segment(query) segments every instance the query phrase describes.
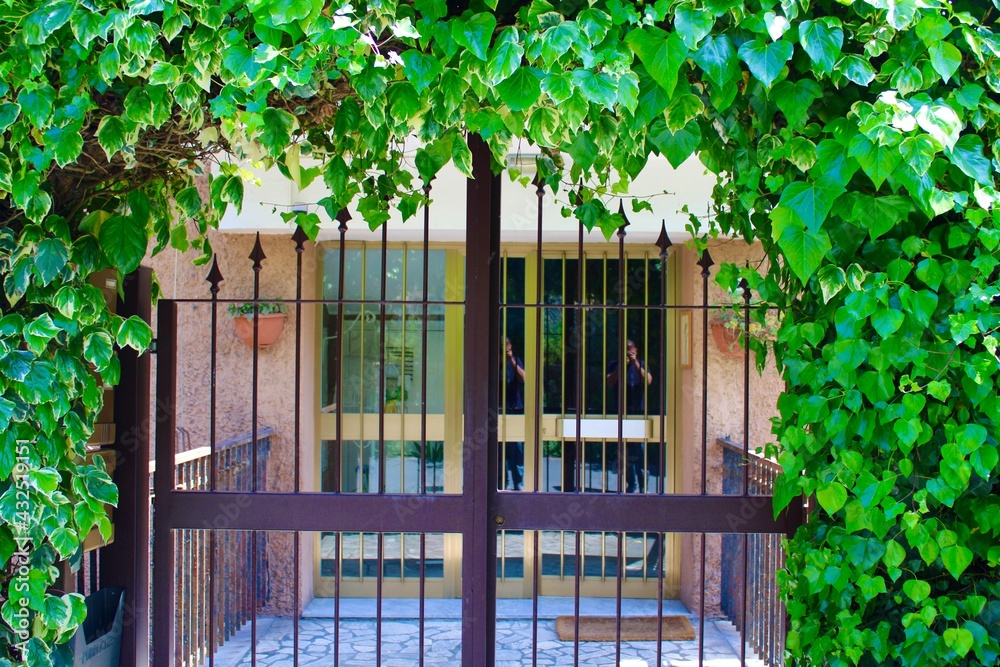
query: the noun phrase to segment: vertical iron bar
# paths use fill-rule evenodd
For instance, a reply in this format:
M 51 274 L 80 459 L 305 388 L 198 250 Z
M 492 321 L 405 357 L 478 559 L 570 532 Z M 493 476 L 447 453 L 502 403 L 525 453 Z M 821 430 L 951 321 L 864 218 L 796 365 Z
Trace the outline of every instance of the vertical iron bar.
M 420 493 L 427 494 L 426 475 L 427 423 L 427 365 L 428 343 L 429 311 L 429 202 L 431 186 L 428 182 L 423 189 L 426 201 L 424 211 L 422 283 L 423 319 L 421 342 L 421 440 L 419 468 L 420 472 L 420 482 L 419 487 Z M 423 536 L 420 543 L 423 550 Z M 421 665 L 423 660 L 421 651 Z M 421 634 L 423 629 L 421 624 Z
M 615 649 L 615 665 L 621 665 L 622 613 L 622 590 L 625 566 L 626 551 L 625 542 L 627 538 L 627 533 L 620 532 L 616 534 L 618 539 L 617 552 L 616 585 L 616 626 Z M 619 473 L 621 473 L 621 465 Z
M 175 611 L 175 569 L 174 556 L 175 536 L 167 521 L 170 501 L 174 485 L 174 458 L 176 431 L 176 324 L 177 310 L 175 301 L 161 300 L 158 307 L 157 394 L 156 470 L 154 474 L 154 490 L 155 494 L 153 583 L 155 607 L 153 632 L 154 644 L 154 664 L 158 667 L 173 667 L 175 659 L 176 616 Z
M 709 287 L 710 267 L 713 263 L 707 249 L 703 253 L 699 264 L 702 268 L 703 299 L 702 374 L 702 407 L 701 480 L 700 491 L 701 495 L 707 495 L 707 441 L 708 377 L 709 295 Z M 700 557 L 699 633 L 699 664 L 703 664 L 704 660 L 705 597 L 706 591 L 706 534 L 701 532 Z
M 339 249 L 338 286 L 334 370 L 336 397 L 336 429 L 335 450 L 333 458 L 334 472 L 334 492 L 338 493 L 342 491 L 343 423 L 343 408 L 344 394 L 342 364 L 343 351 L 344 289 L 346 274 L 345 268 L 346 258 L 346 233 L 350 216 L 345 208 L 338 215 Z M 340 534 L 337 538 L 338 549 L 340 544 Z M 340 562 L 338 558 L 338 572 L 340 567 Z M 335 655 L 338 650 L 335 644 Z
M 419 638 L 418 651 L 419 649 L 419 667 L 424 667 L 425 622 L 426 576 L 425 566 L 426 554 L 426 534 L 421 531 L 419 544 L 420 551 L 419 574 L 419 624 L 418 628 Z
M 656 660 L 655 664 L 659 666 L 663 664 L 662 656 L 663 642 L 663 609 L 664 595 L 663 591 L 665 570 L 665 542 L 666 534 L 657 532 L 657 558 L 658 570 L 657 593 L 657 637 Z
M 628 475 L 627 451 L 623 435 L 623 422 L 625 417 L 628 368 L 626 364 L 627 352 L 627 315 L 624 307 L 626 299 L 625 272 L 625 260 L 624 245 L 626 233 L 625 227 L 629 224 L 625 215 L 623 202 L 619 209 L 624 222 L 617 230 L 618 244 L 618 279 L 617 302 L 619 334 L 618 349 L 617 379 L 618 411 L 617 427 L 618 465 L 617 490 L 619 494 L 624 493 L 626 489 L 625 480 Z M 620 646 L 620 620 L 619 618 L 618 642 Z M 619 574 L 621 568 L 619 563 Z
M 749 494 L 749 449 L 750 431 L 749 422 L 750 400 L 750 347 L 749 343 L 750 327 L 750 302 L 751 298 L 749 284 L 745 278 L 739 282 L 743 291 L 744 305 L 744 323 L 743 340 L 745 345 L 744 364 L 743 431 L 744 448 L 743 455 L 743 481 L 742 488 L 744 496 Z M 742 609 L 741 613 L 740 646 L 740 667 L 746 667 L 746 624 L 747 604 L 748 538 L 745 532 L 742 538 L 743 544 L 743 572 L 742 581 L 744 587 L 741 598 Z
M 384 557 L 384 533 L 380 532 L 377 535 L 377 547 L 376 562 L 377 566 L 376 585 L 376 665 L 382 665 L 382 637 L 383 621 L 382 617 L 383 601 L 383 579 Z
M 666 422 L 668 411 L 668 391 L 669 387 L 667 361 L 668 327 L 668 311 L 666 307 L 669 301 L 668 292 L 668 267 L 669 251 L 672 243 L 667 233 L 664 220 L 661 227 L 661 233 L 655 245 L 659 248 L 661 280 L 660 356 L 660 423 L 659 436 L 660 460 L 657 492 L 662 495 L 665 491 L 665 486 L 667 459 L 666 434 Z M 664 565 L 660 560 L 660 568 L 663 569 Z
M 576 562 L 574 582 L 574 647 L 573 645 L 574 659 L 573 664 L 577 666 L 580 664 L 580 637 L 581 597 L 581 572 L 585 564 L 585 539 L 581 539 L 582 534 L 584 538 L 586 534 L 579 530 L 575 531 L 575 546 Z M 579 436 L 579 429 L 577 433 Z
M 540 469 L 544 460 L 543 453 L 544 448 L 541 439 L 541 417 L 543 408 L 542 395 L 542 383 L 541 379 L 543 368 L 542 321 L 545 315 L 545 311 L 543 307 L 543 260 L 542 256 L 543 246 L 543 203 L 545 192 L 544 180 L 536 177 L 537 222 L 536 292 L 535 343 L 536 358 L 535 378 L 534 441 L 534 481 L 533 492 L 537 493 L 540 489 Z M 564 479 L 562 485 L 565 492 L 566 483 Z
M 295 375 L 294 418 L 295 422 L 294 437 L 294 491 L 299 494 L 301 487 L 301 367 L 302 331 L 303 263 L 304 243 L 308 238 L 301 226 L 297 226 L 292 238 L 295 243 L 296 259 L 295 350 Z M 300 590 L 300 533 L 295 530 L 293 549 L 293 606 L 293 667 L 298 667 L 299 658 L 300 626 L 299 622 Z
M 254 284 L 254 291 L 252 367 L 252 427 L 251 450 L 251 469 L 250 478 L 251 492 L 258 491 L 258 411 L 259 389 L 258 383 L 259 373 L 259 317 L 260 295 L 260 274 L 262 267 L 262 260 L 266 258 L 260 243 L 259 231 L 256 235 L 255 245 L 249 258 L 253 260 Z M 252 550 L 251 571 L 251 667 L 256 667 L 257 622 L 258 566 L 259 545 L 257 531 L 251 531 Z
M 534 533 L 533 556 L 532 585 L 532 656 L 531 661 L 532 667 L 537 667 L 539 606 L 540 569 L 540 559 L 539 554 L 541 546 L 541 532 L 537 530 Z M 523 553 L 522 558 L 527 555 Z
M 379 335 L 380 339 L 379 354 L 378 430 L 379 434 L 378 447 L 378 468 L 379 472 L 378 493 L 384 495 L 386 488 L 386 467 L 385 412 L 385 397 L 386 385 L 385 362 L 386 328 L 387 312 L 385 303 L 386 299 L 387 279 L 387 223 L 383 223 L 382 227 L 381 250 L 380 305 Z
M 584 320 L 586 313 L 584 306 L 586 300 L 584 294 L 584 226 L 582 220 L 578 228 L 578 268 L 576 340 L 576 360 L 577 370 L 575 420 L 576 449 L 578 478 L 577 493 L 585 492 L 583 473 L 585 463 L 584 459 L 585 455 L 581 431 L 584 408 L 583 402 L 584 366 Z
M 466 667 L 475 667 L 494 664 L 496 627 L 492 620 L 495 613 L 496 591 L 496 533 L 493 508 L 498 470 L 496 419 L 499 377 L 499 281 L 498 262 L 500 255 L 500 177 L 492 173 L 492 156 L 488 145 L 476 134 L 468 139 L 473 158 L 473 178 L 468 181 L 465 336 L 464 447 L 470 455 L 463 456 L 464 494 L 468 499 L 467 530 L 463 537 L 463 617 L 462 664 Z
M 340 612 L 341 584 L 343 560 L 343 553 L 342 542 L 343 532 L 334 532 L 336 561 L 334 572 L 334 643 L 334 654 L 333 667 L 339 667 Z M 340 395 L 338 392 L 338 405 L 340 402 Z

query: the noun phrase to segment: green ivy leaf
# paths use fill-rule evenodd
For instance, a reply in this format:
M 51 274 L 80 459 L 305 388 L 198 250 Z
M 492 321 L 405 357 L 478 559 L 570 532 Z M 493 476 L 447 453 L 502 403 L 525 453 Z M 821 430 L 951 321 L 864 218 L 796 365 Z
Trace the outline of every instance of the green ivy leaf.
M 882 541 L 873 537 L 867 538 L 851 535 L 844 539 L 844 545 L 847 555 L 852 563 L 862 570 L 868 570 L 875 566 L 882 558 L 886 551 L 886 548 Z
M 111 263 L 124 274 L 130 273 L 136 269 L 145 255 L 148 241 L 147 232 L 145 225 L 136 223 L 131 216 L 114 216 L 103 223 L 98 234 L 99 244 Z
M 818 19 L 802 21 L 799 25 L 799 38 L 801 44 L 819 71 L 825 74 L 831 74 L 840 55 L 844 39 L 844 34 L 839 20 L 831 17 L 826 17 Z
M 119 53 L 116 44 L 109 44 L 104 49 L 98 59 L 98 71 L 103 81 L 109 84 L 116 80 L 121 66 Z
M 875 197 L 864 195 L 855 201 L 852 212 L 852 216 L 855 221 L 868 230 L 873 240 L 885 234 L 901 223 L 906 222 L 911 207 L 909 199 L 903 196 L 893 195 L 882 197 Z
M 488 50 L 492 36 L 497 24 L 496 19 L 491 13 L 479 13 L 466 20 L 459 19 L 452 22 L 452 36 L 456 43 L 467 48 L 480 60 L 486 61 L 488 57 Z
M 956 146 L 958 140 L 964 125 L 954 110 L 948 105 L 942 102 L 933 102 L 922 106 L 916 111 L 915 116 L 918 125 L 931 135 L 933 139 L 946 148 L 950 149 Z
M 672 96 L 677 84 L 680 70 L 688 55 L 688 48 L 678 33 L 668 33 L 653 26 L 634 30 L 626 36 L 625 41 L 642 63 L 651 77 L 665 90 L 668 96 Z
M 738 54 L 741 59 L 746 62 L 751 72 L 766 88 L 770 88 L 782 71 L 786 63 L 791 59 L 794 49 L 793 45 L 786 41 L 778 41 L 766 43 L 760 40 L 744 42 L 739 48 Z
M 823 296 L 824 303 L 829 303 L 846 285 L 846 275 L 843 269 L 837 266 L 828 265 L 821 268 L 817 275 Z
M 739 77 L 740 70 L 736 53 L 731 40 L 726 34 L 718 36 L 709 36 L 698 50 L 692 57 L 696 64 L 702 69 L 712 82 L 721 88 Z
M 836 71 L 840 73 L 847 79 L 860 86 L 867 86 L 875 79 L 876 73 L 873 67 L 868 60 L 859 56 L 852 55 L 848 55 L 841 58 L 837 64 Z
M 821 228 L 831 209 L 838 193 L 834 189 L 816 183 L 796 182 L 783 189 L 779 202 L 779 206 L 783 206 L 792 211 L 805 227 L 812 231 L 816 231 Z
M 983 155 L 984 145 L 982 139 L 976 135 L 968 134 L 960 137 L 952 149 L 945 151 L 952 163 L 956 165 L 967 175 L 981 185 L 992 187 L 993 183 L 993 167 L 991 161 Z
M 69 259 L 69 249 L 61 239 L 50 238 L 42 241 L 37 246 L 34 260 L 37 273 L 43 285 L 47 285 L 55 279 L 66 265 Z
M 847 500 L 847 489 L 839 482 L 835 481 L 821 484 L 816 493 L 817 500 L 826 512 L 832 516 L 838 512 L 845 504 Z
M 152 331 L 150 327 L 147 323 L 137 316 L 131 316 L 122 322 L 116 334 L 116 337 L 119 347 L 129 347 L 141 354 L 148 348 L 152 340 Z
M 814 101 L 822 97 L 822 90 L 816 82 L 810 79 L 803 79 L 793 83 L 786 80 L 779 83 L 773 88 L 771 95 L 778 107 L 785 116 L 790 126 L 795 127 L 799 122 L 807 117 L 808 110 Z
M 825 256 L 833 248 L 826 230 L 810 230 L 789 208 L 780 206 L 772 212 L 771 216 L 778 243 L 788 261 L 789 265 L 802 282 L 806 283 L 822 263 Z
M 650 128 L 649 135 L 649 140 L 667 159 L 670 164 L 677 170 L 694 152 L 701 142 L 701 130 L 696 121 L 692 121 L 682 129 L 674 134 L 666 125 L 665 119 L 661 117 L 656 120 Z
M 276 158 L 283 154 L 290 142 L 292 133 L 298 126 L 296 119 L 291 113 L 282 109 L 267 108 L 262 114 L 263 128 L 260 137 L 260 142 L 272 158 Z
M 958 48 L 946 41 L 937 41 L 929 46 L 928 50 L 932 66 L 945 82 L 949 82 L 954 75 L 961 63 L 962 59 L 962 55 Z
M 705 110 L 704 104 L 700 98 L 691 94 L 686 94 L 675 97 L 666 110 L 667 125 L 671 132 L 677 132 L 681 130 L 691 122 L 701 116 Z
M 687 48 L 693 50 L 697 49 L 701 41 L 710 34 L 715 22 L 715 18 L 710 10 L 696 8 L 691 4 L 682 4 L 675 9 L 674 20 L 674 26 Z
M 88 335 L 84 339 L 84 358 L 91 363 L 100 371 L 106 368 L 109 364 L 113 355 L 113 341 L 110 335 L 102 331 L 99 331 Z
M 942 549 L 940 557 L 945 567 L 954 578 L 957 580 L 973 561 L 973 552 L 969 548 L 959 545 L 952 545 Z
M 14 123 L 20 115 L 21 111 L 20 105 L 14 102 L 2 102 L 0 105 L 0 132 L 4 131 Z
M 857 159 L 862 168 L 878 189 L 894 171 L 901 161 L 901 157 L 898 150 L 890 146 L 876 145 L 862 135 L 857 135 L 850 144 L 849 154 Z
M 426 55 L 414 50 L 407 50 L 401 55 L 404 65 L 403 70 L 404 74 L 419 94 L 435 83 L 436 83 L 443 70 L 440 62 L 432 56 Z
M 904 314 L 898 310 L 888 309 L 881 309 L 871 316 L 872 324 L 882 339 L 886 339 L 894 333 L 901 327 L 904 320 Z
M 57 30 L 68 22 L 73 11 L 73 5 L 68 2 L 55 2 L 46 4 L 28 15 L 23 28 L 26 43 L 30 45 L 41 45 Z
M 496 86 L 497 91 L 502 102 L 506 104 L 510 110 L 516 112 L 526 110 L 536 103 L 541 94 L 541 86 L 538 73 L 532 68 L 520 68 L 511 76 Z
M 904 139 L 900 145 L 900 152 L 907 164 L 915 171 L 918 176 L 924 176 L 940 149 L 929 136 L 922 134 Z
M 52 151 L 57 164 L 61 167 L 65 167 L 75 161 L 80 156 L 84 143 L 83 139 L 79 131 L 67 126 L 51 127 L 45 134 L 46 147 Z
M 106 116 L 99 122 L 97 134 L 98 141 L 107 156 L 109 161 L 120 151 L 124 148 L 128 140 L 128 136 L 124 122 L 120 117 L 114 116 Z
M 930 595 L 931 588 L 929 583 L 921 580 L 911 579 L 903 583 L 903 591 L 912 602 L 918 604 Z
M 578 69 L 573 72 L 572 76 L 577 88 L 587 100 L 605 107 L 609 110 L 613 109 L 618 97 L 618 86 L 616 80 L 604 72 L 596 72 L 584 69 Z
M 524 50 L 519 40 L 519 35 L 517 29 L 513 27 L 508 27 L 501 32 L 489 54 L 486 71 L 488 80 L 491 85 L 495 85 L 512 75 L 518 68 L 524 55 Z
M 975 639 L 971 631 L 964 628 L 950 628 L 945 630 L 942 636 L 946 645 L 956 653 L 962 659 L 972 649 Z

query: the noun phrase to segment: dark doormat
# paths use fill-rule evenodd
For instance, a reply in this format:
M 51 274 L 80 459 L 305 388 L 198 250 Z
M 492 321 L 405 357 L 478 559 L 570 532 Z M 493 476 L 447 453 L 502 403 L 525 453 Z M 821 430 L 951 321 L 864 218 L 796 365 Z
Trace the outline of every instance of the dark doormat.
M 579 620 L 580 641 L 612 642 L 616 641 L 616 618 L 603 616 L 581 616 Z M 641 617 L 624 617 L 621 621 L 621 641 L 657 641 L 657 619 L 654 615 Z M 696 638 L 695 630 L 686 616 L 662 616 L 662 640 L 667 641 L 690 641 Z M 573 616 L 565 615 L 556 618 L 556 631 L 560 641 L 575 641 L 575 625 Z

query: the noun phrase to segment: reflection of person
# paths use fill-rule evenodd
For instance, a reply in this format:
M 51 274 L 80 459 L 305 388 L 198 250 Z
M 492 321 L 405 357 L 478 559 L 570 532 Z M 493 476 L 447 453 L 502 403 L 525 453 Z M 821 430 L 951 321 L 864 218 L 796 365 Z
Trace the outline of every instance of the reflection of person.
M 512 343 L 509 338 L 505 340 L 504 405 L 506 414 L 523 414 L 524 410 L 523 389 L 525 378 L 525 371 L 523 361 L 514 354 Z M 510 488 L 514 490 L 521 490 L 523 481 L 524 451 L 523 442 L 505 442 L 504 447 L 504 455 L 499 467 L 499 489 L 507 488 L 505 482 L 509 472 L 511 484 Z
M 645 411 L 645 387 L 653 382 L 652 374 L 646 369 L 644 362 L 638 359 L 638 348 L 632 340 L 626 341 L 625 401 L 625 413 L 643 415 Z M 644 492 L 645 473 L 644 446 L 642 442 L 627 443 L 625 469 L 627 493 Z M 617 387 L 620 377 L 618 360 L 614 359 L 608 364 L 606 382 L 609 387 Z M 619 401 L 617 391 L 610 402 L 613 412 L 617 412 Z

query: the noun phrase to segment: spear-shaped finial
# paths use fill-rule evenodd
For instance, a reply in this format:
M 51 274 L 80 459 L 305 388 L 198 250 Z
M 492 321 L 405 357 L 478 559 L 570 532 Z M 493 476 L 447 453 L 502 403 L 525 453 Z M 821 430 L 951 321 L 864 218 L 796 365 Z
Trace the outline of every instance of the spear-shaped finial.
M 658 247 L 660 251 L 659 255 L 661 259 L 666 259 L 668 255 L 669 251 L 673 244 L 667 232 L 665 224 L 665 220 L 663 220 L 660 233 L 655 243 L 656 247 Z
M 225 280 L 218 266 L 217 255 L 213 255 L 212 265 L 206 279 L 210 284 L 210 291 L 213 295 L 217 295 L 220 290 L 219 284 Z
M 707 279 L 710 275 L 710 267 L 714 265 L 714 263 L 707 249 L 703 251 L 703 252 L 701 257 L 697 263 L 702 269 L 701 276 Z
M 300 225 L 297 225 L 294 233 L 292 239 L 296 244 L 296 252 L 300 253 L 304 251 L 304 243 L 308 240 L 308 236 Z
M 254 263 L 252 267 L 254 271 L 260 271 L 262 268 L 262 262 L 266 257 L 260 242 L 260 233 L 257 231 L 254 246 L 249 257 Z
M 346 208 L 342 208 L 338 213 L 336 218 L 339 223 L 338 229 L 343 235 L 348 229 L 347 223 L 352 219 L 349 212 Z
M 623 220 L 623 224 L 618 228 L 617 232 L 618 238 L 624 238 L 626 235 L 626 227 L 630 226 L 630 222 L 626 214 L 624 206 L 624 200 L 620 200 L 619 213 Z

